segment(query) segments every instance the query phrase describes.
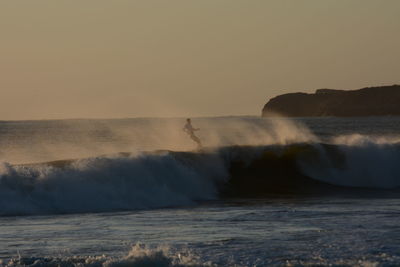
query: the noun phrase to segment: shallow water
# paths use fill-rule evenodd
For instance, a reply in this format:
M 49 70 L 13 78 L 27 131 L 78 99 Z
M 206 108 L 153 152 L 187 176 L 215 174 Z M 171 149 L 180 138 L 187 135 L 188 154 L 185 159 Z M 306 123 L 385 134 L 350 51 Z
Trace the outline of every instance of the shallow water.
M 180 254 L 189 253 L 192 260 L 199 264 L 211 263 L 222 266 L 232 265 L 243 266 L 264 266 L 268 264 L 348 264 L 365 263 L 398 264 L 400 250 L 399 199 L 364 199 L 306 198 L 301 199 L 248 200 L 215 202 L 194 207 L 141 211 L 86 214 L 8 217 L 0 219 L 1 234 L 0 239 L 2 246 L 0 257 L 6 262 L 12 257 L 38 257 L 40 261 L 45 262 L 41 257 L 49 257 L 53 260 L 59 260 L 72 263 L 74 256 L 88 257 L 104 255 L 110 260 L 122 261 L 138 243 L 145 245 L 146 252 L 156 252 L 164 246 L 169 249 L 171 259 Z M 150 253 L 148 261 L 157 264 L 157 258 Z

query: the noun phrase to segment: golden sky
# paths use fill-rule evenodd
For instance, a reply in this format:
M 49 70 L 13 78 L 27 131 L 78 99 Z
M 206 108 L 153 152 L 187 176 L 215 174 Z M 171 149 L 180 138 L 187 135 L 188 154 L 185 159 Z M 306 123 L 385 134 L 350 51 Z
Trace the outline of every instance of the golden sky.
M 377 85 L 389 85 L 400 82 L 400 0 L 156 0 L 9 0 L 0 2 L 0 120 L 74 118 L 97 118 L 159 116 L 259 115 L 263 106 L 269 98 L 279 94 L 297 91 L 311 92 L 319 88 L 353 89 Z

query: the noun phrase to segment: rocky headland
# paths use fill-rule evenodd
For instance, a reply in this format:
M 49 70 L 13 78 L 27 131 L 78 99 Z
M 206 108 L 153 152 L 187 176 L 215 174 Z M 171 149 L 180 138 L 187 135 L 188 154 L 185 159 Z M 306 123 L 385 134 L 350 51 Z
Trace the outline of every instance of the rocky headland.
M 289 117 L 310 117 L 333 116 L 339 117 L 362 116 L 395 116 L 400 115 L 400 85 L 393 85 L 391 86 L 371 87 L 355 90 L 318 89 L 314 94 L 302 93 L 290 93 L 277 96 L 269 100 L 262 110 L 262 116 L 267 117 L 279 115 Z

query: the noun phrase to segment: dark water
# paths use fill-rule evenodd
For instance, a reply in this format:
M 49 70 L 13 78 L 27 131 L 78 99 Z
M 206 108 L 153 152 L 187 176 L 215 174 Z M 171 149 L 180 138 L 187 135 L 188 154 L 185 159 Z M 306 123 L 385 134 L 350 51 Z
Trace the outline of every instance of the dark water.
M 150 119 L 7 122 L 0 122 L 0 143 L 2 164 L 0 171 L 0 257 L 3 265 L 16 266 L 148 266 L 238 266 L 303 265 L 394 266 L 400 264 L 400 196 L 397 189 L 400 185 L 400 117 L 371 118 L 308 118 L 289 120 L 249 117 L 193 118 L 194 125 L 201 128 L 199 136 L 207 147 L 201 151 L 193 151 L 195 144 L 181 131 L 184 119 Z M 78 159 L 60 162 L 28 164 L 34 162 L 46 162 L 66 159 Z M 164 150 L 187 151 L 181 154 Z M 130 154 L 117 154 L 122 151 Z

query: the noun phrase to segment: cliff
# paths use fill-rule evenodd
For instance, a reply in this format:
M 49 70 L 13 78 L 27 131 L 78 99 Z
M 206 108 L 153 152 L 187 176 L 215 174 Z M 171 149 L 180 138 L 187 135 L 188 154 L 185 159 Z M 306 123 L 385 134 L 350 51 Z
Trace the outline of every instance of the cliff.
M 277 96 L 269 100 L 262 110 L 262 116 L 265 117 L 280 115 L 290 117 L 305 117 L 328 116 L 346 117 L 353 116 L 377 116 L 400 115 L 400 85 L 394 85 L 392 86 L 372 87 L 349 91 L 343 90 L 322 89 L 316 90 L 315 94 L 299 93 L 291 93 Z

